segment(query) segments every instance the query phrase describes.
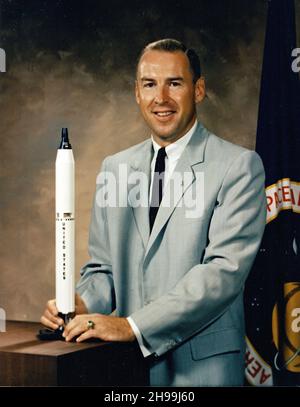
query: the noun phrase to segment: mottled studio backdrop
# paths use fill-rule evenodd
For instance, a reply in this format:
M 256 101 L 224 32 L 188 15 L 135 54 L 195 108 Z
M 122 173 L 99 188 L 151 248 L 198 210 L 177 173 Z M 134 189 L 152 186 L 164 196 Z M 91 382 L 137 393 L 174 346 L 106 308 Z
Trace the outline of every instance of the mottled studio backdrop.
M 7 72 L 0 75 L 0 307 L 5 308 L 8 319 L 25 320 L 38 320 L 47 299 L 54 297 L 54 165 L 61 126 L 69 128 L 76 161 L 77 271 L 87 259 L 87 243 L 90 214 L 97 172 L 104 157 L 143 140 L 148 134 L 135 103 L 133 90 L 136 56 L 145 43 L 164 37 L 176 37 L 200 52 L 209 98 L 199 107 L 199 117 L 210 130 L 227 139 L 254 149 L 260 76 L 267 4 L 267 0 L 121 1 L 73 0 L 0 0 L 0 47 L 6 50 Z M 296 0 L 298 23 L 300 5 Z

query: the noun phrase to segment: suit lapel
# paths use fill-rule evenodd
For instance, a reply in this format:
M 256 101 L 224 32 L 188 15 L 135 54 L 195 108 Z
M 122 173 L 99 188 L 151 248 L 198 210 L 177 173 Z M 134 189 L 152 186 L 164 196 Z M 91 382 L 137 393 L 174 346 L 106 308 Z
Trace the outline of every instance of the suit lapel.
M 151 138 L 145 142 L 140 153 L 137 157 L 133 157 L 133 161 L 129 164 L 134 172 L 140 172 L 143 179 L 142 185 L 138 188 L 136 184 L 128 184 L 128 193 L 129 201 L 133 211 L 133 213 L 138 230 L 143 242 L 145 248 L 147 247 L 149 236 L 150 231 L 149 222 L 149 204 L 148 200 L 149 195 L 150 179 L 151 174 L 150 171 L 152 155 L 152 143 Z M 144 194 L 143 204 L 135 205 L 132 202 L 130 198 L 130 194 L 137 195 L 138 191 L 136 190 L 139 189 L 141 195 Z

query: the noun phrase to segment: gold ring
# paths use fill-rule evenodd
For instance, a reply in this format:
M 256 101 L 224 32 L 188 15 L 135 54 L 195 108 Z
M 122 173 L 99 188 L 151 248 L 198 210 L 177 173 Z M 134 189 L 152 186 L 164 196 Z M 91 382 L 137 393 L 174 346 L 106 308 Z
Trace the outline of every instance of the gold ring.
M 92 329 L 94 329 L 95 323 L 93 321 L 89 320 L 88 322 L 87 320 L 87 330 Z

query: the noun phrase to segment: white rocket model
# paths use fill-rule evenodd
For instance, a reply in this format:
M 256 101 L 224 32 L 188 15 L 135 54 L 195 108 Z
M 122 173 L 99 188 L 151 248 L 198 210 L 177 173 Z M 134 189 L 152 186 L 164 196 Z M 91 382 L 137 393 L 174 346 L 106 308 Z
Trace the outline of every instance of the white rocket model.
M 75 166 L 72 148 L 69 142 L 67 128 L 62 129 L 61 143 L 57 152 L 55 177 L 56 179 L 56 275 L 56 304 L 59 314 L 66 323 L 72 318 L 75 312 Z

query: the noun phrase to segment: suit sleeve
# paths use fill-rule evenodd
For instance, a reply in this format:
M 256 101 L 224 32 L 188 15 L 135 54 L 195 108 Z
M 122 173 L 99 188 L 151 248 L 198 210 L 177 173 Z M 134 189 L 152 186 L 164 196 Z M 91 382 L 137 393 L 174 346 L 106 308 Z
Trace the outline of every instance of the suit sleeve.
M 224 313 L 243 290 L 245 281 L 254 260 L 260 244 L 264 229 L 266 217 L 266 202 L 264 184 L 265 177 L 262 163 L 258 155 L 251 151 L 246 151 L 236 158 L 227 171 L 217 197 L 217 203 L 212 216 L 208 234 L 208 242 L 202 263 L 191 268 L 172 290 L 130 315 L 152 352 L 159 356 L 198 333 Z
M 101 186 L 97 181 L 91 218 L 89 233 L 89 250 L 90 260 L 81 268 L 80 273 L 81 277 L 77 284 L 76 290 L 80 295 L 84 301 L 88 309 L 89 313 L 95 313 L 110 314 L 115 308 L 115 296 L 111 262 L 106 212 L 105 206 L 100 204 L 97 194 Z M 103 162 L 100 174 L 104 173 L 106 169 L 106 158 Z

